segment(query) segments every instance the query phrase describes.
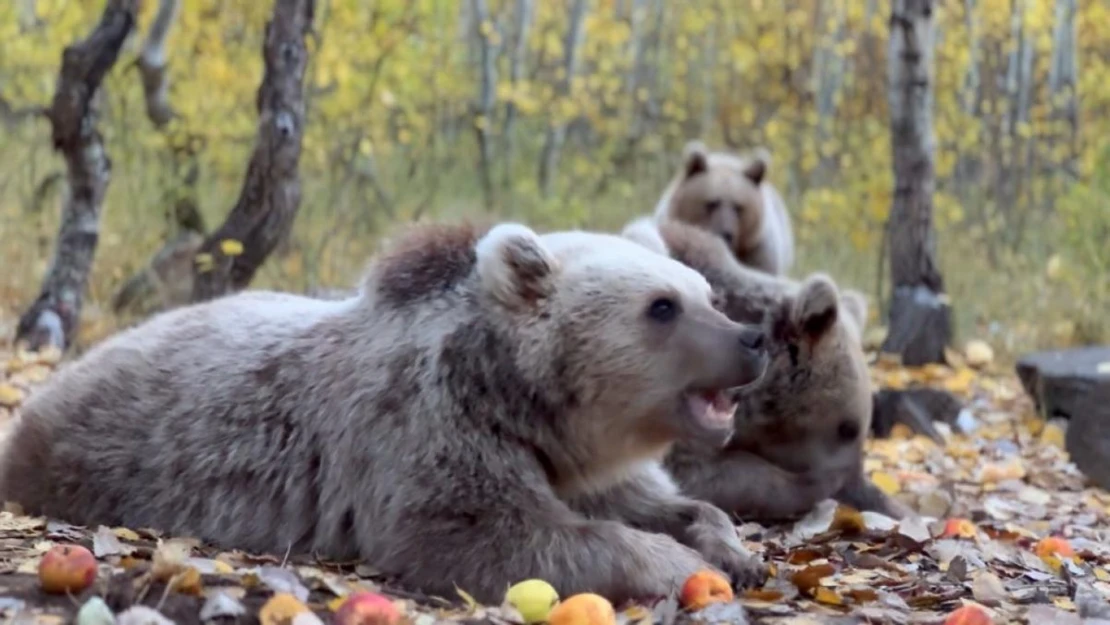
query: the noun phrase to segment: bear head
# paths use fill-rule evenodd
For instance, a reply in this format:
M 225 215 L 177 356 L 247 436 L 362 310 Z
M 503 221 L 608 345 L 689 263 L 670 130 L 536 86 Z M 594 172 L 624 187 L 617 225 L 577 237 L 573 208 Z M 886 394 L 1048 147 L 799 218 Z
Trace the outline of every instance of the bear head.
M 538 387 L 558 388 L 569 429 L 598 441 L 639 440 L 644 444 L 668 444 L 680 438 L 703 437 L 724 441 L 731 431 L 734 408 L 733 389 L 758 381 L 767 363 L 761 328 L 732 321 L 714 307 L 713 291 L 704 277 L 687 267 L 615 235 L 576 231 L 537 234 L 521 224 L 503 223 L 492 228 L 475 244 L 477 280 L 487 304 L 482 307 L 515 347 L 517 367 Z
M 840 291 L 827 275 L 816 273 L 800 282 L 768 275 L 740 265 L 720 238 L 696 227 L 675 221 L 656 222 L 648 217 L 631 221 L 621 235 L 645 247 L 678 260 L 705 276 L 723 301 L 723 308 L 730 318 L 744 323 L 767 323 L 768 350 L 771 360 L 761 381 L 740 393 L 734 435 L 729 445 L 747 449 L 789 470 L 801 472 L 811 470 L 847 471 L 859 461 L 863 443 L 870 429 L 873 407 L 871 381 L 860 338 L 867 314 L 867 301 L 861 293 L 851 290 Z
M 667 201 L 660 206 L 658 217 L 675 220 L 702 228 L 718 236 L 738 255 L 756 246 L 760 240 L 766 213 L 763 193 L 760 187 L 766 177 L 770 162 L 770 155 L 764 148 L 758 148 L 743 156 L 722 152 L 711 152 L 701 141 L 692 141 L 684 147 L 682 165 L 671 187 Z
M 861 331 L 866 315 L 866 301 L 856 292 L 840 292 L 828 276 L 819 273 L 808 276 L 769 316 L 771 362 L 763 382 L 758 389 L 745 397 L 745 418 L 738 420 L 736 442 L 741 446 L 751 445 L 755 452 L 782 467 L 796 472 L 823 471 L 848 472 L 858 466 L 863 444 L 870 430 L 873 406 L 871 380 L 861 342 Z

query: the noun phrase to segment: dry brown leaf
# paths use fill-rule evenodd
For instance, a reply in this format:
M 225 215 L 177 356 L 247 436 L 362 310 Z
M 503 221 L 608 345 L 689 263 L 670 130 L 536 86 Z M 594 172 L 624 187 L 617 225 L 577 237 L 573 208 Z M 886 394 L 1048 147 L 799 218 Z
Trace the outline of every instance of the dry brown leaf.
M 741 596 L 745 599 L 757 600 L 759 601 L 774 602 L 780 601 L 784 598 L 784 594 L 780 591 L 772 589 L 756 589 L 748 589 L 741 593 Z
M 309 611 L 308 607 L 291 594 L 285 593 L 276 593 L 263 605 L 259 612 L 259 620 L 261 625 L 291 625 L 294 618 L 298 614 Z
M 794 573 L 789 580 L 801 591 L 806 592 L 820 585 L 821 579 L 833 575 L 836 571 L 834 566 L 826 563 L 808 566 L 801 570 Z

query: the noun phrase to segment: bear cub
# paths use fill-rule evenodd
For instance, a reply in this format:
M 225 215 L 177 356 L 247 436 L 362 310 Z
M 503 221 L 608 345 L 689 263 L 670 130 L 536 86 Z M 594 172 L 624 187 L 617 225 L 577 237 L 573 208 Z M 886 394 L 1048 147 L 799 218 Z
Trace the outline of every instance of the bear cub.
M 373 261 L 357 296 L 329 301 L 275 292 L 246 292 L 165 312 L 102 342 L 62 369 L 28 399 L 0 457 L 0 499 L 21 503 L 27 512 L 86 525 L 145 527 L 196 537 L 223 548 L 365 560 L 403 585 L 446 597 L 461 587 L 483 602 L 499 602 L 507 585 L 532 576 L 549 580 L 562 596 L 590 590 L 618 601 L 669 594 L 697 569 L 715 568 L 743 585 L 761 582 L 767 571 L 743 546 L 725 512 L 682 494 L 658 463 L 679 439 L 717 446 L 731 433 L 735 389 L 759 380 L 768 362 L 760 329 L 732 321 L 713 307 L 711 286 L 694 270 L 618 236 L 566 231 L 540 236 L 523 225 L 506 223 L 484 231 L 462 226 L 423 226 L 402 237 Z
M 721 151 L 710 151 L 701 141 L 691 141 L 684 147 L 681 168 L 665 190 L 655 209 L 656 222 L 674 220 L 696 226 L 711 232 L 722 239 L 740 262 L 751 268 L 775 275 L 786 275 L 794 263 L 794 240 L 790 218 L 782 198 L 767 177 L 771 157 L 766 149 L 758 148 L 743 156 Z
M 800 516 L 829 496 L 862 510 L 872 510 L 900 518 L 909 510 L 874 486 L 862 471 L 863 447 L 872 415 L 871 381 L 859 335 L 866 317 L 866 301 L 856 291 L 839 292 L 834 282 L 824 274 L 814 274 L 799 282 L 748 269 L 737 262 L 723 241 L 705 230 L 674 221 L 660 223 L 642 217 L 627 225 L 623 235 L 689 266 L 706 277 L 723 300 L 723 309 L 732 320 L 767 324 L 771 364 L 759 383 L 739 392 L 734 435 L 722 449 L 688 441 L 675 446 L 665 463 L 684 492 L 748 519 L 771 521 Z

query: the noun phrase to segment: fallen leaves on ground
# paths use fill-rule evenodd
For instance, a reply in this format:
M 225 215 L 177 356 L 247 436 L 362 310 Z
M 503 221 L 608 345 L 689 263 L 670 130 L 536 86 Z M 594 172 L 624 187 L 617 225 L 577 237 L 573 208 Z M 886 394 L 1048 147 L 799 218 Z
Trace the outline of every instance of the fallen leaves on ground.
M 741 522 L 737 530 L 747 546 L 772 564 L 773 576 L 760 588 L 739 590 L 731 601 L 714 603 L 694 613 L 683 608 L 677 594 L 652 604 L 617 606 L 618 623 L 743 622 L 794 625 L 843 622 L 959 624 L 1000 623 L 1081 623 L 1085 619 L 1110 619 L 1110 493 L 1085 486 L 1084 477 L 1067 458 L 1061 426 L 1039 420 L 1013 375 L 994 372 L 990 346 L 971 344 L 964 355 L 952 354 L 951 365 L 908 369 L 878 358 L 871 371 L 877 385 L 888 387 L 934 386 L 957 394 L 967 405 L 955 424 L 938 423 L 945 445 L 896 426 L 890 438 L 868 441 L 865 471 L 879 488 L 921 513 L 901 521 L 826 501 L 797 521 L 768 527 Z M 263 623 L 299 625 L 334 622 L 335 612 L 353 592 L 374 592 L 390 597 L 404 622 L 426 625 L 442 621 L 519 623 L 522 615 L 510 605 L 484 606 L 471 601 L 463 588 L 456 597 L 432 597 L 391 586 L 369 564 L 319 562 L 312 558 L 216 551 L 194 540 L 164 536 L 150 528 L 76 527 L 62 522 L 24 516 L 15 508 L 0 512 L 0 618 L 24 609 L 36 614 L 39 622 L 61 624 L 82 610 L 81 624 L 105 623 L 106 604 L 115 607 L 117 623 L 160 622 L 192 623 L 254 615 Z M 55 544 L 80 544 L 94 552 L 102 570 L 95 585 L 76 597 L 46 597 L 35 588 L 38 563 Z M 59 354 L 0 353 L 0 423 L 18 417 L 19 406 L 59 363 Z

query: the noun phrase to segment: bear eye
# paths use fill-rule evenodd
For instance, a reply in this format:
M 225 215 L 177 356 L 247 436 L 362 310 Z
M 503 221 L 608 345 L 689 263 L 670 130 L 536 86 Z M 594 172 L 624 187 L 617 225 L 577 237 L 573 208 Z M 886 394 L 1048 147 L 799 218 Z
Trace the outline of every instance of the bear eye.
M 653 300 L 648 309 L 648 316 L 652 319 L 658 322 L 665 323 L 673 321 L 677 316 L 679 312 L 679 308 L 677 304 L 673 299 L 666 297 L 662 297 Z
M 856 422 L 849 420 L 842 420 L 838 426 L 837 430 L 837 434 L 840 439 L 844 441 L 851 441 L 856 439 L 859 434 L 859 426 Z
M 720 207 L 722 202 L 718 199 L 713 199 L 715 200 L 710 200 L 705 203 L 705 208 L 707 213 L 712 213 Z

